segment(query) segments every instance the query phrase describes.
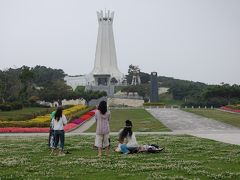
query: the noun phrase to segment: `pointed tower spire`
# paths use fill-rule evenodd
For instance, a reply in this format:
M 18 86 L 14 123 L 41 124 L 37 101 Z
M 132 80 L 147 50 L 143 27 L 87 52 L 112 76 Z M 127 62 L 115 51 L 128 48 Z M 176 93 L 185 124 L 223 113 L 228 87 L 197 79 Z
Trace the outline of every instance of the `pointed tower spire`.
M 98 30 L 97 44 L 96 48 L 95 59 L 94 68 L 92 72 L 91 72 L 89 76 L 91 80 L 90 84 L 97 85 L 107 85 L 114 80 L 114 82 L 121 83 L 124 77 L 123 73 L 120 72 L 118 68 L 117 61 L 115 45 L 112 24 L 113 24 L 114 12 L 110 12 L 110 10 L 103 12 L 102 10 L 97 12 L 98 21 L 99 25 Z

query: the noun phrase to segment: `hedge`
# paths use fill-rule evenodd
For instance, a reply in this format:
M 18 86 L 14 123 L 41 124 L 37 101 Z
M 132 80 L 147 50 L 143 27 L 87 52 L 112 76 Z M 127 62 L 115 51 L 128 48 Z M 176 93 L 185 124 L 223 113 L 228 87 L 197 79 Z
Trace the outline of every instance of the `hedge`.
M 23 105 L 21 103 L 15 102 L 13 103 L 6 103 L 0 104 L 0 110 L 5 111 L 18 110 L 23 108 Z
M 149 102 L 151 103 L 147 102 L 149 103 L 143 103 L 143 106 L 165 106 L 165 103 L 159 102 Z
M 240 110 L 240 104 L 236 104 L 238 105 L 227 105 L 226 107 L 233 109 Z

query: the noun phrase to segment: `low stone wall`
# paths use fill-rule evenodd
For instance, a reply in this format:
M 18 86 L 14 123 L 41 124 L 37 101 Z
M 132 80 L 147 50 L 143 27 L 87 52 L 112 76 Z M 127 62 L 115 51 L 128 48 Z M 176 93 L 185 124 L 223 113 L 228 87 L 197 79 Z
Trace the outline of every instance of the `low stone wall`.
M 131 99 L 115 98 L 108 98 L 108 105 L 111 106 L 126 106 L 135 107 L 139 107 L 143 106 L 144 100 L 135 99 Z
M 78 105 L 80 104 L 85 105 L 86 103 L 85 99 L 68 100 L 64 99 L 63 101 L 62 99 L 62 103 L 63 107 L 65 105 Z M 58 107 L 59 105 L 59 104 L 56 100 L 54 103 L 42 101 L 37 101 L 38 104 L 52 107 Z
M 101 101 L 107 101 L 107 97 L 102 97 L 98 99 L 93 99 L 88 102 L 88 106 L 98 106 Z

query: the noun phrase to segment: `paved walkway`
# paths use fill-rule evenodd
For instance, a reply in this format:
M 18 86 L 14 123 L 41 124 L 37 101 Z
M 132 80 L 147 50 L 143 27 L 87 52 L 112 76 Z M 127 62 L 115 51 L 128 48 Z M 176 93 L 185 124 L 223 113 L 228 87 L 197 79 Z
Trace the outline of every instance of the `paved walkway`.
M 154 108 L 156 109 L 147 109 L 152 115 L 158 119 L 166 126 L 172 130 L 173 130 L 173 133 L 180 134 L 186 134 L 193 135 L 199 137 L 215 140 L 227 143 L 240 145 L 240 129 L 230 125 L 211 119 L 196 115 L 195 114 L 186 112 L 179 109 L 160 109 Z
M 82 133 L 91 127 L 95 122 L 95 116 L 94 116 L 89 120 L 87 121 L 79 127 L 72 131 L 70 132 L 73 133 Z

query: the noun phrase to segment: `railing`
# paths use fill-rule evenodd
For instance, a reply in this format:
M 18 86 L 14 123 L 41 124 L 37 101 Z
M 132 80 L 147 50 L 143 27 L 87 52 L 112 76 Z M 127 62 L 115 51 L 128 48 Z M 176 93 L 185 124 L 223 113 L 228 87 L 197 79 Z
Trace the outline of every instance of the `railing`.
M 143 106 L 137 107 L 121 106 L 110 106 L 109 109 L 161 109 L 159 108 L 164 109 L 185 109 L 189 108 L 194 109 L 214 109 L 214 107 L 213 106 L 209 107 L 205 106 L 206 107 L 195 107 L 193 106 L 189 107 L 187 106 L 183 107 L 176 105 L 171 105 L 167 106 Z
M 177 105 L 167 105 L 169 106 L 165 105 L 167 106 L 144 106 L 145 109 L 154 109 L 152 108 L 157 109 L 155 108 L 159 109 L 157 108 L 168 109 L 166 108 L 171 109 L 180 109 L 181 107 Z
M 214 109 L 214 107 L 213 106 L 209 107 L 206 106 L 202 107 L 200 106 L 196 107 L 192 106 L 188 107 L 188 106 L 183 107 L 176 105 L 171 105 L 169 106 L 146 106 L 143 108 L 148 109 L 157 108 L 161 108 L 166 109 L 164 108 L 175 109 L 190 109 L 188 108 L 193 109 Z

